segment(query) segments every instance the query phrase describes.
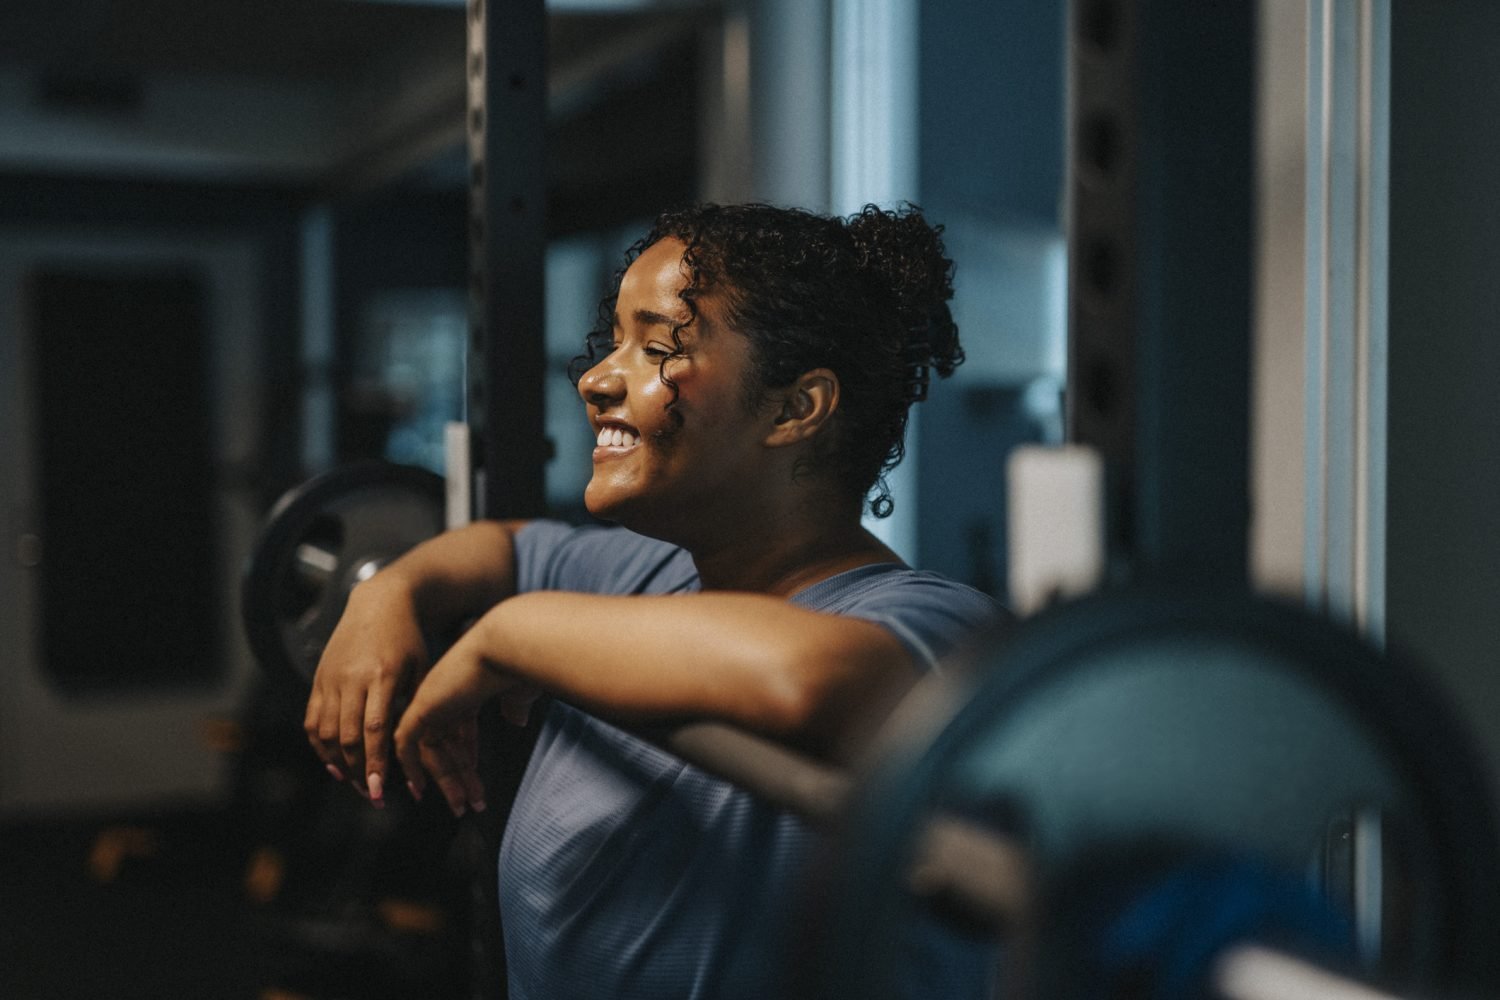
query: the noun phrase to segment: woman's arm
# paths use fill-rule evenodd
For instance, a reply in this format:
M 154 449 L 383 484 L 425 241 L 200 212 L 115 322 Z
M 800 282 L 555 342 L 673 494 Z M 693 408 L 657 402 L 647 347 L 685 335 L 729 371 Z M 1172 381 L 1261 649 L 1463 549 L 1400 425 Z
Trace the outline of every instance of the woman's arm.
M 445 635 L 515 592 L 513 535 L 522 522 L 477 522 L 422 543 L 352 590 L 344 612 L 320 658 L 303 725 L 314 750 L 337 779 L 347 777 L 378 804 L 387 775 L 396 696 L 408 694 L 429 668 L 425 635 Z
M 806 610 L 778 598 L 737 592 L 648 597 L 535 592 L 509 599 L 492 608 L 437 663 L 418 689 L 396 732 L 396 747 L 414 794 L 420 794 L 430 774 L 455 811 L 480 807 L 467 733 L 480 704 L 497 695 L 518 716 L 539 688 L 609 718 L 642 721 L 705 717 L 727 721 L 827 757 L 845 757 L 920 675 L 904 645 L 886 628 L 867 621 Z

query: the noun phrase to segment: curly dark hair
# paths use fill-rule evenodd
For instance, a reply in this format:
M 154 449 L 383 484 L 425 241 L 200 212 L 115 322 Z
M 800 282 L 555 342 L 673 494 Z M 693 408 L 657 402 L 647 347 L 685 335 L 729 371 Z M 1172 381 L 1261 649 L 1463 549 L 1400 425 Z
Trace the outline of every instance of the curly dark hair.
M 721 296 L 726 323 L 751 340 L 750 398 L 787 385 L 808 370 L 825 366 L 840 378 L 841 400 L 832 431 L 814 452 L 816 463 L 831 470 L 854 497 L 869 498 L 869 509 L 876 517 L 888 517 L 894 506 L 883 475 L 902 460 L 909 407 L 926 396 L 931 371 L 947 378 L 964 358 L 950 309 L 954 266 L 942 245 L 942 226 L 929 224 L 915 205 L 885 211 L 873 205 L 843 219 L 762 204 L 725 206 L 706 204 L 661 214 L 649 232 L 631 247 L 599 309 L 597 326 L 587 335 L 585 350 L 569 368 L 575 383 L 612 344 L 614 311 L 624 271 L 644 250 L 665 237 L 682 240 L 689 282 L 680 295 L 689 308 L 688 326 L 697 318 L 696 299 L 711 293 Z M 664 365 L 683 350 L 680 327 L 671 330 L 676 350 L 663 363 L 663 380 L 670 384 Z

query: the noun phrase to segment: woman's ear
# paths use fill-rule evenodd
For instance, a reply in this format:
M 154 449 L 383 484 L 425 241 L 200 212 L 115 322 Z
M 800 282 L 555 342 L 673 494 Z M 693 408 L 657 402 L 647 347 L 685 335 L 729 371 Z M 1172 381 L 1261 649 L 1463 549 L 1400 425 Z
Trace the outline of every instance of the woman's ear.
M 777 394 L 777 409 L 772 429 L 765 442 L 768 446 L 775 447 L 789 445 L 810 439 L 824 427 L 839 407 L 840 385 L 837 375 L 829 369 L 817 368 L 802 374 L 789 386 Z

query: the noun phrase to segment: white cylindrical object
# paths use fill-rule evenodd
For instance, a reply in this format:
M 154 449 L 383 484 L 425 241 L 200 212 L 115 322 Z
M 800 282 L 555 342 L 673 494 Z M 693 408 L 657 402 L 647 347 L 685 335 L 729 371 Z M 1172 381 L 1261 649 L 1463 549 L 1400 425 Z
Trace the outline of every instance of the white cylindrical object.
M 1012 451 L 1008 464 L 1009 595 L 1013 611 L 1023 616 L 1035 612 L 1056 598 L 1075 596 L 1093 589 L 1102 577 L 1105 557 L 1104 548 L 1103 462 L 1095 450 L 1072 444 L 1064 447 L 1021 447 Z
M 1215 981 L 1219 994 L 1227 1000 L 1398 1000 L 1391 995 L 1359 982 L 1348 979 L 1298 958 L 1257 945 L 1245 944 L 1227 949 L 1216 962 Z
M 444 437 L 446 486 L 445 493 L 445 519 L 447 528 L 451 530 L 469 523 L 473 516 L 473 481 L 471 460 L 470 429 L 467 423 L 455 421 L 446 424 Z

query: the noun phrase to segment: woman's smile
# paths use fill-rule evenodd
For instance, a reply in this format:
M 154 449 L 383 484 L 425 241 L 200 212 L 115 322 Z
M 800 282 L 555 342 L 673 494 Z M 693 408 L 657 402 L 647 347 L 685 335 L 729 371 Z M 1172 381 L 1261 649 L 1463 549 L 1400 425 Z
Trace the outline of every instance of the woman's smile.
M 633 428 L 618 421 L 600 424 L 593 456 L 594 462 L 605 461 L 619 457 L 632 451 L 640 445 L 640 434 Z

